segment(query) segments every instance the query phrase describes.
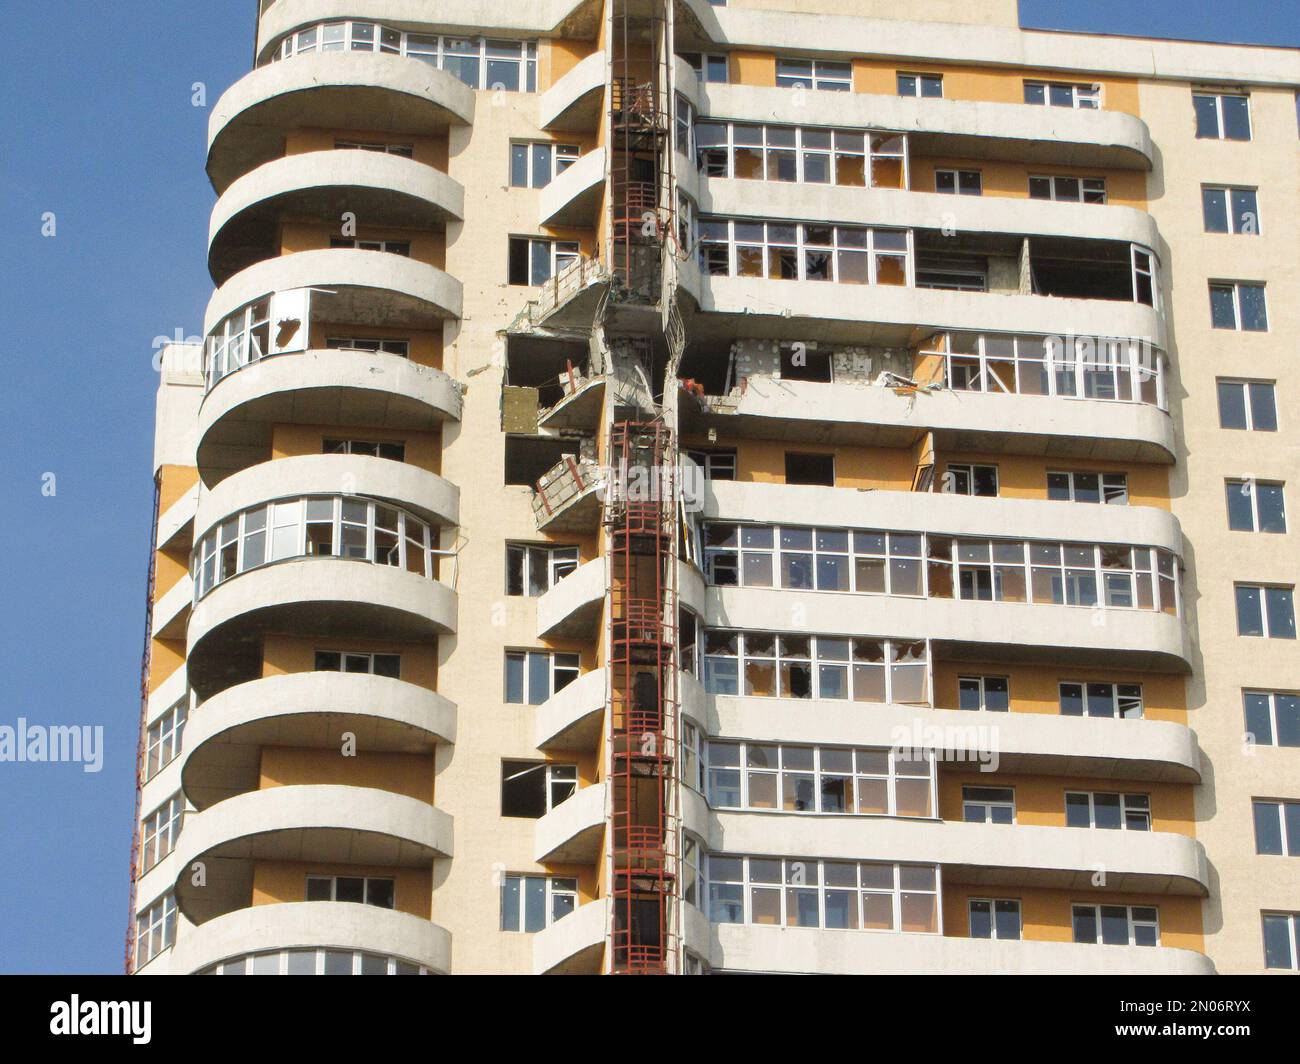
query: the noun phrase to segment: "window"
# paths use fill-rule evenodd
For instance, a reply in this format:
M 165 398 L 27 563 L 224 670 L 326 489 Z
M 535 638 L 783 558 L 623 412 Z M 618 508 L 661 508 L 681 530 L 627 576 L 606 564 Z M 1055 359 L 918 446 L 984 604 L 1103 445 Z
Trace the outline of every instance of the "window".
M 1235 591 L 1238 634 L 1242 636 L 1256 636 L 1281 639 L 1296 639 L 1296 633 L 1293 596 L 1293 587 L 1236 584 Z
M 581 246 L 575 241 L 557 241 L 541 238 L 509 237 L 508 285 L 541 286 L 579 260 Z
M 363 142 L 335 139 L 335 148 L 341 150 L 364 150 L 379 153 L 392 154 L 407 158 L 413 158 L 414 148 L 412 144 L 378 142 Z
M 1193 93 L 1196 134 L 1197 139 L 1215 139 L 1241 141 L 1248 141 L 1252 139 L 1249 100 L 1247 95 L 1229 94 Z
M 306 879 L 306 901 L 348 902 L 390 909 L 395 908 L 395 879 L 385 877 L 363 877 L 319 875 L 308 875 Z
M 1097 84 L 1079 84 L 1035 81 L 1024 81 L 1024 102 L 1028 104 L 1083 109 L 1099 109 L 1101 105 L 1101 86 Z
M 1265 967 L 1271 969 L 1300 970 L 1300 914 L 1292 913 L 1262 913 L 1262 920 L 1265 955 Z
M 502 817 L 538 819 L 574 795 L 577 790 L 577 766 L 547 762 L 504 761 L 502 765 Z
M 1256 843 L 1256 853 L 1264 855 L 1277 855 L 1300 856 L 1300 801 L 1276 801 L 1256 799 L 1252 801 Z
M 690 450 L 688 455 L 702 471 L 706 481 L 717 480 L 732 481 L 736 480 L 736 454 L 735 450 L 723 451 L 708 451 Z
M 1156 907 L 1140 906 L 1075 904 L 1072 908 L 1073 942 L 1080 943 L 1118 945 L 1159 946 L 1158 911 Z
M 400 679 L 400 655 L 384 653 L 366 653 L 319 650 L 315 652 L 314 671 L 338 672 L 373 675 Z
M 552 179 L 570 167 L 580 156 L 580 148 L 575 145 L 546 142 L 515 142 L 510 145 L 510 186 L 517 188 L 542 188 L 549 184 Z
M 149 780 L 178 755 L 181 749 L 181 742 L 189 708 L 190 696 L 188 691 L 184 696 L 163 713 L 148 729 L 144 779 Z
M 729 69 L 728 58 L 725 54 L 713 53 L 684 52 L 679 54 L 691 67 L 701 82 L 726 84 L 729 79 Z
M 963 821 L 969 823 L 1011 824 L 1015 822 L 1014 788 L 963 786 L 962 790 L 963 806 Z
M 1019 900 L 1001 899 L 969 899 L 969 925 L 971 938 L 980 939 L 1021 940 L 1021 905 Z
M 681 94 L 675 94 L 675 135 L 674 142 L 676 149 L 688 158 L 693 157 L 694 150 L 693 135 L 696 118 L 696 111 L 693 105 Z
M 776 63 L 776 86 L 781 87 L 793 87 L 800 86 L 811 89 L 848 92 L 851 86 L 851 66 L 850 62 L 815 59 L 795 59 L 778 57 Z
M 949 464 L 943 480 L 943 492 L 961 495 L 993 497 L 998 496 L 998 467 L 990 465 Z
M 1217 384 L 1220 427 L 1226 429 L 1240 429 L 1250 431 L 1278 431 L 1277 411 L 1274 382 L 1260 381 L 1243 381 L 1219 379 Z
M 578 547 L 560 547 L 518 544 L 506 544 L 506 595 L 535 597 L 540 596 L 577 568 L 579 557 Z
M 770 280 L 793 280 L 905 286 L 910 282 L 910 239 L 907 231 L 829 225 L 822 223 L 769 223 L 721 219 L 700 219 L 700 265 L 705 274 L 766 278 Z
M 315 948 L 289 948 L 291 949 L 255 953 L 225 960 L 202 971 L 203 975 L 288 975 L 292 976 L 341 975 L 429 975 L 429 970 L 417 964 L 395 957 L 361 951 Z
M 833 382 L 833 367 L 832 356 L 829 350 L 819 351 L 815 342 L 794 344 L 782 343 L 779 348 L 779 373 L 781 379 L 828 383 Z
M 943 82 L 942 75 L 932 74 L 916 74 L 899 72 L 897 76 L 897 95 L 903 97 L 943 98 Z
M 1300 747 L 1300 695 L 1293 693 L 1254 691 L 1243 691 L 1243 698 L 1245 722 L 1247 737 L 1256 744 L 1265 746 Z
M 410 341 L 405 339 L 346 337 L 329 337 L 326 341 L 326 349 L 392 354 L 402 357 L 409 357 Z
M 1030 175 L 1029 180 L 1029 197 L 1035 199 L 1094 204 L 1103 204 L 1107 202 L 1106 182 L 1104 178 L 1082 178 L 1074 176 L 1044 176 Z
M 937 193 L 969 195 L 977 196 L 982 195 L 982 172 L 977 170 L 935 169 L 935 189 Z
M 535 933 L 572 913 L 577 906 L 577 879 L 532 875 L 507 875 L 502 879 L 501 898 L 501 931 Z
M 833 486 L 835 482 L 834 467 L 834 454 L 817 454 L 785 452 L 785 483 L 796 485 Z
M 195 546 L 191 559 L 196 602 L 223 581 L 269 562 L 306 557 L 334 557 L 396 567 L 430 579 L 438 578 L 433 544 L 435 536 L 426 522 L 388 505 L 359 498 L 306 497 L 267 504 L 230 517 L 213 527 Z
M 1259 235 L 1259 220 L 1256 190 L 1247 188 L 1202 186 L 1204 226 L 1206 233 Z
M 1158 306 L 1156 286 L 1156 260 L 1150 252 L 1136 245 L 1131 245 L 1133 301 L 1152 307 Z
M 880 703 L 928 704 L 928 655 L 926 641 L 791 635 L 711 629 L 703 632 L 704 686 L 709 693 L 752 697 L 815 698 Z
M 706 177 L 828 184 L 850 187 L 906 188 L 907 179 L 907 138 L 902 134 L 807 127 L 711 122 L 697 123 L 694 134 L 697 165 Z
M 1128 503 L 1127 475 L 1123 473 L 1065 472 L 1049 472 L 1047 474 L 1047 496 L 1049 500 L 1124 505 Z
M 1062 682 L 1059 686 L 1059 705 L 1061 715 L 1076 716 L 1105 717 L 1124 719 L 1141 719 L 1143 715 L 1143 697 L 1141 684 L 1094 682 Z
M 1005 677 L 973 676 L 958 677 L 958 708 L 962 710 L 1000 712 L 1009 712 L 1009 680 Z
M 1283 533 L 1287 531 L 1285 510 L 1284 485 L 1280 483 L 1249 480 L 1226 480 L 1225 487 L 1230 530 L 1254 532 Z
M 335 21 L 307 27 L 285 37 L 272 59 L 279 60 L 305 54 L 352 51 L 408 56 L 445 70 L 472 88 L 535 92 L 537 72 L 537 42 L 529 41 L 452 37 L 403 32 L 371 22 L 353 21 Z
M 353 249 L 383 252 L 408 257 L 410 256 L 411 245 L 409 241 L 379 240 L 365 240 L 354 238 L 331 237 L 330 247 L 334 249 Z
M 706 793 L 711 807 L 827 814 L 849 814 L 922 818 L 933 817 L 937 802 L 933 752 L 708 741 L 706 748 Z
M 1212 322 L 1214 328 L 1231 330 L 1263 332 L 1268 330 L 1265 285 L 1260 283 L 1238 282 L 1211 282 L 1209 286 Z
M 136 917 L 136 969 L 142 967 L 174 944 L 177 913 L 174 895 L 169 891 Z
M 251 303 L 229 315 L 218 324 L 207 337 L 205 350 L 206 364 L 206 385 L 209 390 L 225 376 L 252 362 L 258 361 L 271 353 L 270 330 L 270 300 L 268 296 Z
M 1151 831 L 1150 796 L 1139 794 L 1125 794 L 1101 792 L 1074 792 L 1066 791 L 1065 796 L 1066 826 L 1083 828 L 1146 831 Z
M 323 442 L 323 453 L 371 456 L 401 462 L 405 461 L 405 444 L 401 442 L 382 442 L 325 438 Z
M 178 792 L 142 821 L 140 871 L 145 873 L 172 851 L 182 826 L 185 804 L 183 796 Z
M 539 705 L 574 681 L 579 675 L 580 655 L 576 653 L 562 653 L 547 651 L 506 651 L 505 703 Z
M 710 854 L 707 859 L 707 912 L 711 922 L 836 929 L 940 933 L 939 877 L 936 866 L 786 858 L 726 856 Z

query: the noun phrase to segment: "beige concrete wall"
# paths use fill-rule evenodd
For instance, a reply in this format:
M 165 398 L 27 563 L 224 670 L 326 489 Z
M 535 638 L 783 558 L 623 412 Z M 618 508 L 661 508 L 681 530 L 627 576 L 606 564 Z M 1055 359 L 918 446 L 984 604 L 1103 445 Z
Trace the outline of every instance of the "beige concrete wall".
M 1233 581 L 1293 583 L 1300 569 L 1296 544 L 1300 482 L 1300 434 L 1291 415 L 1300 381 L 1296 337 L 1300 331 L 1300 272 L 1295 259 L 1300 240 L 1300 178 L 1294 89 L 1254 89 L 1250 95 L 1254 137 L 1248 144 L 1195 139 L 1190 85 L 1172 82 L 1142 85 L 1142 112 L 1160 149 L 1156 169 L 1150 176 L 1149 208 L 1166 240 L 1167 297 L 1172 308 L 1171 411 L 1180 429 L 1171 503 L 1187 537 L 1185 596 L 1198 632 L 1194 673 L 1188 683 L 1188 722 L 1197 732 L 1208 762 L 1205 783 L 1197 792 L 1197 830 L 1211 863 L 1212 895 L 1206 904 L 1206 947 L 1221 972 L 1259 972 L 1263 966 L 1261 910 L 1300 911 L 1300 875 L 1294 858 L 1255 855 L 1252 797 L 1300 798 L 1300 762 L 1294 749 L 1250 748 L 1244 743 L 1243 688 L 1294 690 L 1300 681 L 1300 643 L 1236 636 Z M 1286 535 L 1234 532 L 1227 529 L 1224 478 L 1250 476 L 1287 482 L 1290 530 Z M 1280 418 L 1276 434 L 1219 429 L 1216 377 L 1276 379 Z M 1211 329 L 1207 284 L 1211 278 L 1267 281 L 1269 331 L 1265 335 Z M 1205 234 L 1201 205 L 1201 183 L 1258 187 L 1261 234 L 1253 237 Z

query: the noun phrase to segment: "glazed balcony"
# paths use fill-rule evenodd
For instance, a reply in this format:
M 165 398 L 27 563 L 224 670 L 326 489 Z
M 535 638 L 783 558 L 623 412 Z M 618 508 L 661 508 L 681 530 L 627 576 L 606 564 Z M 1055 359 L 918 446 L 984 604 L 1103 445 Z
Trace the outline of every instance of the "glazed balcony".
M 282 861 L 365 866 L 427 868 L 435 858 L 452 856 L 452 818 L 428 803 L 407 796 L 371 788 L 330 785 L 292 785 L 239 794 L 187 818 L 177 846 L 178 876 L 174 887 L 180 913 L 198 925 L 251 906 L 254 865 L 260 861 Z M 190 869 L 200 861 L 206 870 L 206 882 L 196 886 Z
M 321 223 L 335 226 L 347 211 L 372 226 L 425 231 L 444 230 L 448 222 L 464 218 L 464 191 L 459 183 L 425 163 L 393 154 L 353 149 L 335 149 L 294 154 L 271 160 L 234 181 L 220 196 L 210 220 L 208 263 L 213 282 L 219 286 L 241 270 L 279 254 L 281 226 L 286 218 L 298 223 Z
M 442 696 L 417 685 L 380 675 L 325 672 L 311 672 L 264 677 L 228 688 L 204 702 L 186 725 L 181 770 L 182 786 L 192 806 L 201 811 L 219 802 L 259 788 L 262 750 L 270 746 L 337 751 L 341 734 L 355 734 L 358 747 L 370 753 L 432 754 L 438 745 L 455 742 L 456 707 Z
M 451 936 L 445 929 L 418 917 L 394 910 L 346 902 L 302 902 L 261 905 L 235 910 L 186 930 L 171 953 L 170 974 L 197 974 L 232 959 L 253 958 L 292 949 L 296 953 L 315 948 L 346 953 L 356 951 L 375 957 L 391 958 L 431 973 L 446 974 L 450 972 Z M 260 969 L 256 959 L 249 966 L 254 973 Z

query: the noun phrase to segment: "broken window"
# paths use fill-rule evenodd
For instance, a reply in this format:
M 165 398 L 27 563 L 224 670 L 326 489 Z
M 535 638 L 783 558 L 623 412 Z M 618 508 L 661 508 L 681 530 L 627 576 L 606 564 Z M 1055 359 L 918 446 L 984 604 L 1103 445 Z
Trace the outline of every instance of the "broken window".
M 834 455 L 787 452 L 785 456 L 785 476 L 787 484 L 798 485 L 834 486 Z
M 502 761 L 502 799 L 501 816 L 507 817 L 538 819 L 575 794 L 577 789 L 577 766 L 546 762 Z

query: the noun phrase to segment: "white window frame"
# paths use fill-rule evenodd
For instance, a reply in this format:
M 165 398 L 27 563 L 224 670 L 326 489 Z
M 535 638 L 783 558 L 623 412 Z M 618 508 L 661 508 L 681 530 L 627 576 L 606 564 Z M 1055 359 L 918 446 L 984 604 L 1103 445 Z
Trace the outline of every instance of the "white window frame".
M 729 57 L 727 53 L 707 52 L 683 52 L 677 54 L 695 73 L 698 80 L 701 84 L 727 84 L 730 80 Z M 711 77 L 710 73 L 719 62 L 725 76 L 721 79 Z
M 1141 684 L 1128 682 L 1061 680 L 1058 684 L 1058 712 L 1064 716 L 1098 717 L 1098 719 L 1142 719 L 1145 714 L 1144 688 Z M 1089 688 L 1104 687 L 1110 688 L 1109 695 L 1112 712 L 1106 715 L 1090 714 L 1091 698 Z M 1081 714 L 1065 714 L 1061 708 L 1064 704 L 1063 696 L 1065 687 L 1079 687 Z M 1124 712 L 1126 704 L 1130 710 L 1136 706 L 1136 712 Z
M 186 808 L 184 795 L 178 791 L 149 814 L 142 819 L 140 830 L 141 843 L 139 869 L 142 875 L 162 861 L 174 850 L 179 835 L 182 829 Z
M 147 729 L 147 742 L 144 778 L 146 782 L 172 762 L 181 753 L 183 733 L 190 707 L 190 694 L 187 690 L 185 695 L 163 712 Z
M 1280 743 L 1279 712 L 1279 699 L 1283 698 L 1296 700 L 1300 714 L 1300 693 L 1294 692 L 1246 688 L 1242 690 L 1243 702 L 1243 719 L 1245 723 L 1246 734 L 1252 742 L 1258 745 L 1270 747 L 1300 747 L 1300 741 L 1294 744 L 1284 744 Z M 1266 699 L 1269 730 L 1268 742 L 1261 741 L 1258 733 L 1250 731 L 1250 712 L 1248 700 L 1253 697 Z
M 554 587 L 561 579 L 575 571 L 580 563 L 578 546 L 568 546 L 508 541 L 506 545 L 506 593 L 508 597 L 539 597 Z M 512 565 L 518 557 L 520 582 L 524 590 L 517 595 L 509 590 Z M 539 567 L 543 570 L 539 575 L 533 571 Z
M 1059 476 L 1068 478 L 1068 499 L 1059 500 L 1086 504 L 1111 505 L 1128 505 L 1129 499 L 1127 473 L 1107 473 L 1084 470 L 1071 470 L 1049 469 L 1045 472 L 1047 477 Z M 1098 482 L 1098 499 L 1094 502 L 1078 498 L 1078 489 L 1077 478 L 1094 475 Z
M 1222 92 L 1207 90 L 1193 90 L 1193 104 L 1197 98 L 1213 99 L 1216 119 L 1216 135 L 1212 137 L 1201 137 L 1196 121 L 1195 108 L 1193 114 L 1193 129 L 1196 139 L 1227 141 L 1225 126 L 1223 118 L 1223 98 L 1245 99 L 1246 103 L 1247 131 L 1248 135 L 1243 139 L 1232 138 L 1232 143 L 1247 143 L 1254 139 L 1253 117 L 1250 93 Z
M 907 71 L 896 71 L 896 95 L 903 98 L 930 99 L 939 99 L 944 98 L 944 79 L 942 74 Z M 923 93 L 924 81 L 937 82 L 940 90 L 937 95 Z M 902 82 L 902 78 L 911 78 L 913 82 L 912 92 L 904 92 Z
M 510 141 L 510 155 L 507 179 L 509 187 L 516 189 L 540 189 L 546 187 L 558 176 L 577 162 L 582 153 L 580 145 L 554 141 L 525 139 Z M 517 149 L 523 149 L 525 173 L 523 186 L 515 184 L 514 154 Z M 538 175 L 536 150 L 540 148 L 546 149 L 545 173 Z
M 1012 898 L 970 897 L 967 904 L 968 930 L 973 926 L 973 906 L 980 904 L 989 906 L 989 924 L 990 932 L 987 937 L 970 934 L 969 937 L 980 940 L 992 940 L 1019 941 L 1023 939 L 1023 912 L 1021 900 Z M 998 933 L 997 914 L 996 907 L 1000 905 L 1010 905 L 1015 907 L 1018 934 L 1012 938 L 1005 939 Z
M 781 184 L 811 184 L 821 187 L 907 189 L 910 184 L 910 153 L 907 133 L 876 129 L 852 129 L 816 126 L 799 126 L 776 123 L 746 123 L 706 120 L 700 124 L 716 127 L 724 134 L 723 141 L 700 146 L 698 133 L 693 134 L 695 164 L 705 179 L 732 179 L 759 180 Z M 789 153 L 795 155 L 796 177 L 792 183 L 771 176 L 771 153 Z M 761 156 L 761 174 L 737 178 L 736 151 L 753 151 Z M 896 160 L 900 162 L 900 185 L 877 183 L 874 163 L 878 161 Z M 841 181 L 840 159 L 859 160 L 863 182 Z M 807 163 L 809 156 L 825 157 L 827 181 L 813 181 L 808 178 Z M 722 152 L 726 159 L 723 173 L 708 173 L 704 164 L 708 152 Z M 742 141 L 737 135 L 737 126 L 758 136 L 755 142 Z M 793 135 L 793 144 L 781 143 L 774 137 L 776 133 Z M 810 133 L 827 139 L 827 144 L 808 143 Z M 857 164 L 849 172 L 856 173 Z
M 1219 414 L 1220 428 L 1226 431 L 1251 431 L 1274 432 L 1280 429 L 1280 414 L 1277 401 L 1277 384 L 1275 380 L 1269 380 L 1242 378 L 1216 378 L 1216 400 L 1219 405 Z M 1219 389 L 1224 386 L 1228 386 L 1240 389 L 1242 396 L 1242 406 L 1245 414 L 1246 424 L 1243 428 L 1230 428 L 1222 424 L 1223 418 Z M 1255 428 L 1256 419 L 1251 386 L 1260 386 L 1268 389 L 1272 401 L 1274 428 Z
M 1076 203 L 1094 205 L 1105 205 L 1108 201 L 1107 180 L 1103 177 L 1085 177 L 1074 175 L 1051 175 L 1031 173 L 1028 177 L 1030 193 L 1030 198 L 1047 201 Z M 1049 195 L 1045 197 L 1034 197 L 1032 193 L 1035 181 L 1046 181 L 1049 185 Z M 1078 195 L 1074 197 L 1063 194 L 1062 185 L 1066 182 L 1074 182 L 1078 189 Z
M 571 241 L 542 237 L 516 235 L 509 239 L 528 241 L 528 262 L 529 276 L 528 285 L 519 287 L 541 287 L 553 280 L 581 258 L 581 245 L 579 241 Z M 546 245 L 550 274 L 538 280 L 534 268 L 536 261 L 534 251 L 540 245 Z
M 396 909 L 396 893 L 397 887 L 396 878 L 392 876 L 319 874 L 318 874 L 312 873 L 306 876 L 306 890 L 309 895 L 312 881 L 328 883 L 330 896 L 328 900 L 332 903 L 338 903 L 338 881 L 344 878 L 361 880 L 363 884 L 363 904 L 374 907 Z M 379 882 L 391 884 L 392 906 L 380 906 L 371 900 L 371 884 Z
M 409 258 L 411 250 L 411 241 L 386 239 L 379 240 L 343 237 L 331 237 L 330 250 L 358 250 L 387 253 Z
M 391 354 L 403 358 L 410 358 L 410 340 L 403 338 L 351 337 L 329 336 L 326 340 L 326 349 L 333 350 Z
M 1259 187 L 1210 184 L 1202 184 L 1202 193 L 1203 219 L 1205 233 L 1211 235 L 1242 235 L 1257 236 L 1262 234 L 1259 205 Z M 1204 217 L 1204 195 L 1211 192 L 1223 194 L 1224 200 L 1224 212 L 1228 227 L 1226 231 L 1211 230 L 1208 225 L 1208 219 Z M 1237 193 L 1249 193 L 1255 198 L 1254 229 L 1244 229 L 1239 226 L 1240 218 L 1233 205 L 1233 196 Z
M 775 86 L 779 88 L 791 88 L 799 86 L 809 90 L 852 92 L 852 63 L 848 60 L 831 60 L 812 57 L 776 56 Z M 807 64 L 807 74 L 789 72 L 789 64 Z M 782 64 L 787 64 L 787 72 L 782 72 Z
M 1142 944 L 1149 947 L 1160 947 L 1159 908 L 1154 905 L 1112 905 L 1108 903 L 1071 903 L 1072 941 L 1079 942 L 1073 937 L 1074 925 L 1074 917 L 1077 910 L 1092 910 L 1097 935 L 1091 944 L 1098 945 L 1111 945 L 1103 942 L 1103 924 L 1101 912 L 1102 908 L 1122 908 L 1126 910 L 1128 934 L 1127 946 L 1137 946 L 1136 931 L 1137 927 L 1155 927 L 1155 943 Z M 1155 914 L 1154 919 L 1138 919 L 1135 914 L 1138 910 L 1152 910 Z
M 136 916 L 136 969 L 140 969 L 175 944 L 177 909 L 174 894 L 169 890 Z
M 811 278 L 818 283 L 852 284 L 863 287 L 880 285 L 879 258 L 902 259 L 904 266 L 904 284 L 887 287 L 915 287 L 913 239 L 912 230 L 884 227 L 831 225 L 825 223 L 754 221 L 743 219 L 701 218 L 701 229 L 708 225 L 726 225 L 726 241 L 701 236 L 701 252 L 707 247 L 727 246 L 728 252 L 728 276 L 751 276 L 756 280 L 807 282 L 807 258 L 809 253 L 827 255 L 832 276 L 824 279 Z M 868 269 L 868 278 L 861 282 L 840 279 L 840 257 L 845 254 L 865 256 Z M 761 248 L 763 267 L 761 275 L 740 274 L 738 265 L 740 248 Z M 795 254 L 797 269 L 796 277 L 773 277 L 773 256 L 791 252 Z M 806 239 L 808 228 L 831 228 L 833 245 L 807 244 Z M 905 248 L 877 247 L 877 237 L 886 233 L 904 235 Z M 762 236 L 738 238 L 737 225 L 761 227 Z M 794 230 L 794 243 L 788 243 L 781 239 L 773 239 L 773 230 L 781 231 Z M 863 234 L 863 244 L 859 246 L 842 240 L 848 233 Z M 706 276 L 711 273 L 701 265 Z
M 1300 830 L 1293 837 L 1289 827 L 1288 808 L 1300 810 L 1300 801 L 1275 798 L 1252 798 L 1252 812 L 1254 816 L 1254 826 L 1256 845 L 1256 854 L 1260 856 L 1270 856 L 1293 857 L 1300 856 Z M 1277 826 L 1281 847 L 1280 853 L 1266 853 L 1259 848 L 1258 813 L 1260 807 L 1269 807 L 1277 820 Z
M 1229 524 L 1230 530 L 1266 534 L 1285 534 L 1288 530 L 1285 494 L 1285 482 L 1247 478 L 1225 478 L 1225 494 L 1236 491 L 1250 499 L 1251 527 L 1247 529 L 1232 529 Z M 1282 528 L 1264 529 L 1260 512 L 1258 487 L 1277 488 L 1281 503 Z
M 1255 281 L 1239 281 L 1210 279 L 1209 286 L 1211 305 L 1211 327 L 1216 330 L 1244 333 L 1266 334 L 1270 331 L 1271 321 L 1268 300 L 1268 287 L 1266 283 Z M 1261 329 L 1246 329 L 1243 323 L 1242 304 L 1242 288 L 1259 288 L 1263 302 L 1265 327 Z M 1215 289 L 1230 289 L 1233 297 L 1233 325 L 1229 326 L 1215 324 L 1213 318 L 1213 298 Z
M 327 649 L 317 649 L 314 653 L 314 666 L 313 671 L 336 671 L 328 669 L 321 669 L 316 659 L 322 654 L 337 654 L 340 658 L 338 672 L 346 674 L 363 675 L 387 675 L 376 673 L 375 668 L 376 658 L 391 658 L 397 663 L 397 670 L 400 676 L 401 654 L 380 652 L 376 653 L 368 652 L 346 651 Z M 356 663 L 364 660 L 366 666 L 365 670 L 352 669 L 348 668 L 349 661 Z
M 1234 584 L 1234 609 L 1236 614 L 1237 634 L 1243 638 L 1273 638 L 1289 640 L 1300 634 L 1296 632 L 1295 585 L 1277 584 L 1259 584 L 1238 582 Z M 1274 590 L 1290 592 L 1292 626 L 1293 634 L 1272 635 L 1268 604 L 1268 594 L 1269 590 Z M 1262 631 L 1254 635 L 1247 635 L 1241 631 L 1241 617 L 1236 593 L 1242 589 L 1254 589 L 1259 595 Z
M 1014 825 L 1017 821 L 1017 807 L 1014 787 L 969 784 L 962 787 L 962 820 L 966 823 L 978 823 L 1002 826 L 1008 825 L 993 819 L 993 810 L 1010 810 L 1010 820 L 1007 824 Z M 974 796 L 975 791 L 989 791 L 1008 792 L 1009 798 L 978 797 Z M 981 820 L 970 820 L 967 816 L 968 808 L 982 810 Z
M 499 902 L 500 924 L 499 930 L 504 933 L 534 934 L 573 913 L 578 908 L 578 880 L 574 877 L 564 877 L 519 873 L 508 873 L 502 877 Z M 530 931 L 526 929 L 527 882 L 541 879 L 545 884 L 545 927 Z M 517 926 L 512 928 L 506 927 L 505 912 L 506 892 L 511 881 L 518 881 L 518 910 L 515 914 Z M 556 902 L 567 898 L 571 904 L 569 910 L 557 916 L 555 912 Z
M 1066 789 L 1065 794 L 1066 810 L 1068 816 L 1069 800 L 1072 796 L 1086 798 L 1089 822 L 1087 825 L 1067 825 L 1089 830 L 1119 830 L 1143 832 L 1153 831 L 1153 823 L 1150 796 L 1146 794 L 1102 791 L 1087 791 Z M 1116 828 L 1104 828 L 1097 823 L 1097 798 L 1101 796 L 1117 798 L 1120 822 Z M 1146 826 L 1142 828 L 1130 827 L 1129 814 L 1145 817 Z
M 1024 100 L 1025 105 L 1038 106 L 1070 107 L 1074 109 L 1099 110 L 1102 106 L 1103 86 L 1099 83 L 1072 83 L 1031 79 L 1026 79 L 1024 85 L 1027 95 L 1030 88 L 1041 88 L 1043 99 L 1039 101 Z M 1055 103 L 1052 98 L 1052 89 L 1068 88 L 1071 93 L 1071 101 L 1069 105 Z
M 1285 918 L 1288 924 L 1290 953 L 1288 966 L 1267 966 L 1267 952 L 1265 952 L 1264 962 L 1267 970 L 1274 971 L 1295 971 L 1300 970 L 1300 913 L 1266 910 L 1261 913 L 1261 941 L 1267 943 L 1263 930 L 1268 917 L 1278 917 Z
M 377 153 L 390 154 L 406 158 L 414 158 L 414 143 L 381 142 L 377 141 L 371 142 L 336 138 L 334 146 L 336 150 L 363 150 Z
M 951 168 L 936 168 L 934 172 L 935 178 L 935 194 L 946 194 L 970 196 L 982 196 L 982 171 Z M 939 175 L 951 176 L 953 187 L 950 189 L 939 188 Z M 973 191 L 963 187 L 962 179 L 971 176 L 975 177 L 975 187 Z
M 713 450 L 707 451 L 691 450 L 686 453 L 700 468 L 706 481 L 718 480 L 735 481 L 737 472 L 737 452 L 733 450 Z
M 579 653 L 523 648 L 508 648 L 505 653 L 505 682 L 503 699 L 507 705 L 540 705 L 578 679 L 581 674 L 581 657 Z M 548 690 L 544 699 L 533 701 L 536 692 L 531 691 L 531 680 L 533 676 L 532 661 L 536 657 L 547 658 L 547 676 Z M 516 702 L 508 700 L 510 661 L 520 659 L 523 664 L 523 702 Z M 565 682 L 557 687 L 557 680 L 565 677 Z
M 999 467 L 993 464 L 983 463 L 947 463 L 944 480 L 944 493 L 973 497 L 998 497 L 1000 493 Z M 991 470 L 995 489 L 992 496 L 977 496 L 975 490 L 976 470 L 987 471 Z M 965 478 L 967 490 L 958 490 L 957 481 L 960 476 Z M 951 481 L 946 475 L 951 473 Z
M 976 711 L 983 712 L 1010 712 L 1010 676 L 971 675 L 958 675 L 958 709 L 964 709 L 960 705 L 960 695 L 963 683 L 977 685 L 979 698 L 979 705 Z M 1005 693 L 1008 703 L 1006 709 L 996 710 L 988 709 L 988 681 L 1000 681 L 1005 687 Z

